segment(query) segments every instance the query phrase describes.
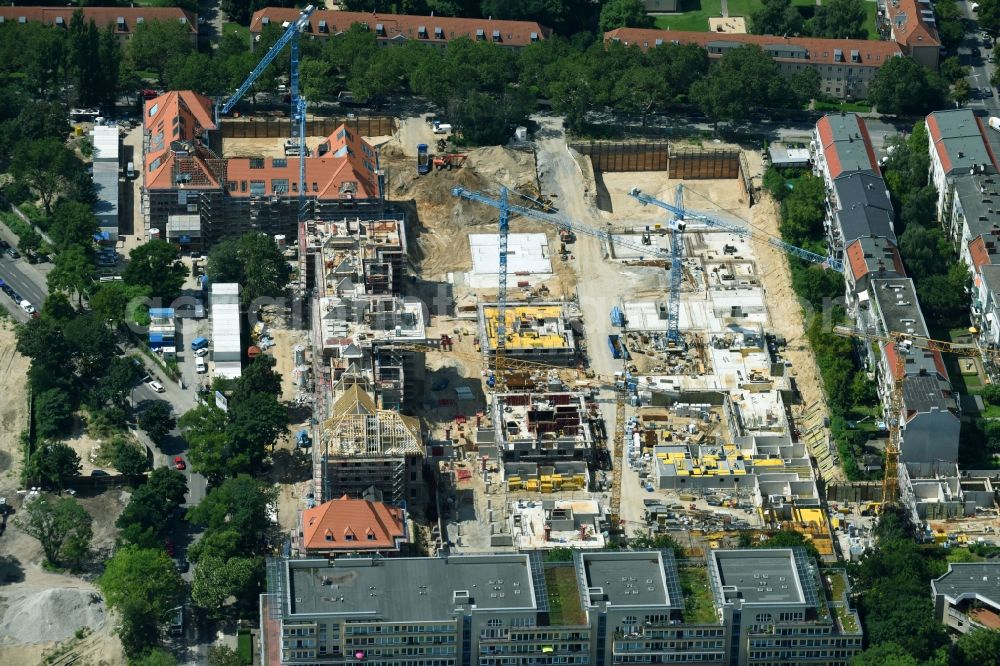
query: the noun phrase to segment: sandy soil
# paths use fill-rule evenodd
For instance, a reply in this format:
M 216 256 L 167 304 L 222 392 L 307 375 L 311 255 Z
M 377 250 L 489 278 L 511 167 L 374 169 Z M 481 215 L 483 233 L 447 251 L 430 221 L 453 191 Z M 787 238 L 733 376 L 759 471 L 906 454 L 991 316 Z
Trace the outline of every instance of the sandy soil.
M 666 172 L 624 173 L 606 173 L 601 176 L 611 197 L 613 208 L 613 218 L 629 225 L 647 224 L 653 221 L 662 222 L 667 212 L 653 206 L 645 206 L 627 194 L 634 187 L 639 187 L 644 193 L 667 202 L 673 203 L 677 184 L 684 183 L 684 207 L 699 211 L 713 211 L 728 212 L 746 218 L 748 211 L 748 203 L 737 180 L 729 179 L 705 180 L 680 180 L 667 178 Z
M 765 243 L 758 243 L 755 248 L 758 258 L 758 265 L 764 269 L 759 272 L 766 294 L 772 326 L 775 332 L 784 336 L 787 344 L 785 355 L 792 363 L 796 384 L 802 397 L 802 408 L 797 410 L 802 420 L 799 425 L 800 430 L 805 431 L 822 421 L 829 413 L 819 371 L 811 348 L 805 336 L 803 307 L 792 288 L 787 259 L 783 253 Z M 779 236 L 780 211 L 777 203 L 766 193 L 762 192 L 760 202 L 753 207 L 751 221 L 755 228 L 774 236 Z M 842 470 L 836 466 L 834 476 L 825 479 L 828 483 L 845 481 Z
M 0 496 L 5 496 L 14 511 L 7 521 L 0 548 L 0 577 L 5 583 L 0 589 L 0 616 L 8 604 L 8 599 L 17 599 L 63 588 L 97 591 L 85 578 L 49 572 L 41 568 L 42 550 L 37 540 L 21 532 L 12 522 L 21 508 L 23 496 L 17 493 L 22 455 L 19 444 L 19 434 L 27 424 L 26 394 L 25 379 L 29 364 L 28 359 L 16 353 L 14 332 L 10 323 L 1 323 L 0 328 L 0 393 L 5 397 L 0 403 Z M 114 523 L 129 496 L 114 488 L 93 497 L 77 497 L 94 519 L 94 548 L 100 557 L 109 551 L 117 535 Z M 81 640 L 71 638 L 64 642 L 65 648 L 81 658 L 76 663 L 98 665 L 116 665 L 125 663 L 117 637 L 113 635 L 113 623 L 109 621 L 92 634 Z M 58 648 L 56 642 L 20 643 L 3 634 L 0 638 L 0 664 L 23 665 L 40 663 L 43 654 Z M 71 628 L 65 634 L 71 636 L 80 623 L 72 615 L 51 618 Z M 87 444 L 81 436 L 81 447 L 86 448 Z
M 417 174 L 413 157 L 406 155 L 398 139 L 383 147 L 380 164 L 386 169 L 388 182 L 388 197 L 405 205 L 417 204 L 411 219 L 419 221 L 410 230 L 415 252 L 411 252 L 411 257 L 425 279 L 441 279 L 449 272 L 471 270 L 471 255 L 466 238 L 469 232 L 487 232 L 496 230 L 497 212 L 493 208 L 453 197 L 452 190 L 456 185 L 474 191 L 496 192 L 500 185 L 505 185 L 531 196 L 538 196 L 534 157 L 531 153 L 494 147 L 469 151 L 467 164 L 461 169 L 434 171 L 422 177 Z M 515 218 L 511 223 L 512 232 L 553 231 L 544 224 L 529 222 Z M 456 238 L 462 238 L 462 243 L 456 243 Z

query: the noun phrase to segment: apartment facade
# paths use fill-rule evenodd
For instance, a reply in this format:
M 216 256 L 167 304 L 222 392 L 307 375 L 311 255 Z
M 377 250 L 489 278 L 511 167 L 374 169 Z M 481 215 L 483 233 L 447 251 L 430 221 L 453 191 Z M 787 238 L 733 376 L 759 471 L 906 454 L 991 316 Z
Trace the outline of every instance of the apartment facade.
M 60 29 L 68 29 L 75 12 L 80 11 L 85 22 L 93 21 L 98 28 L 111 27 L 119 42 L 123 44 L 130 40 L 136 30 L 142 23 L 150 21 L 176 21 L 183 25 L 192 42 L 197 43 L 198 31 L 197 18 L 195 14 L 177 7 L 77 7 L 73 5 L 58 7 L 32 6 L 11 6 L 0 7 L 0 24 L 37 22 Z
M 542 40 L 549 34 L 549 30 L 536 22 L 528 21 L 495 20 L 491 18 L 462 18 L 442 16 L 428 16 L 323 10 L 317 10 L 311 16 L 302 36 L 312 39 L 324 39 L 342 34 L 357 24 L 374 33 L 377 43 L 384 47 L 404 44 L 412 41 L 442 48 L 451 40 L 461 38 L 492 43 L 505 48 L 518 49 Z M 250 25 L 253 45 L 268 25 L 282 26 L 286 22 L 293 22 L 299 15 L 299 10 L 292 8 L 267 7 L 254 13 Z
M 597 666 L 627 663 L 737 665 L 808 662 L 827 666 L 844 665 L 861 650 L 862 636 L 856 614 L 847 606 L 846 596 L 836 599 L 826 593 L 816 567 L 801 549 L 714 551 L 709 557 L 707 574 L 701 569 L 715 612 L 713 621 L 696 623 L 686 616 L 678 566 L 670 551 L 575 551 L 573 563 L 543 563 L 539 553 L 472 555 L 426 558 L 276 560 L 269 563 L 268 592 L 262 596 L 261 663 L 271 666 L 297 663 L 343 665 L 365 661 L 386 666 L 421 664 L 428 666 L 515 666 L 541 664 L 582 664 Z
M 728 51 L 747 45 L 756 45 L 773 58 L 782 74 L 792 75 L 811 67 L 819 73 L 821 81 L 820 89 L 823 94 L 840 99 L 864 99 L 867 94 L 867 88 L 879 67 L 891 58 L 902 56 L 902 51 L 899 45 L 891 41 L 863 40 L 843 40 L 728 33 L 694 32 L 631 28 L 619 28 L 605 33 L 605 42 L 614 41 L 629 46 L 638 46 L 644 51 L 667 43 L 696 44 L 706 49 L 711 60 L 720 58 Z

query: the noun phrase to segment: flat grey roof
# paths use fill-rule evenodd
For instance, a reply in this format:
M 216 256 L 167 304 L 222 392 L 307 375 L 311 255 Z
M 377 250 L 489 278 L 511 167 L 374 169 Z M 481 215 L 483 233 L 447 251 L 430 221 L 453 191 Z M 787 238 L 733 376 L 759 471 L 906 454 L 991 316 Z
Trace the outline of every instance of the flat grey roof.
M 885 327 L 887 331 L 906 333 L 922 337 L 928 337 L 928 331 L 917 297 L 912 279 L 906 278 L 886 278 L 872 281 L 871 292 L 877 303 Z
M 948 572 L 931 582 L 933 595 L 945 595 L 951 603 L 977 598 L 1000 607 L 1000 562 L 990 562 L 988 563 L 950 563 Z
M 835 153 L 840 169 L 835 175 L 857 172 L 877 173 L 877 167 L 873 163 L 873 158 L 868 150 L 867 134 L 862 130 L 860 117 L 853 113 L 848 113 L 843 115 L 832 113 L 825 116 L 830 126 L 832 142 L 828 145 Z
M 1000 302 L 1000 265 L 988 264 L 980 267 L 979 271 L 988 290 L 993 294 L 996 301 Z
M 792 549 L 747 549 L 745 550 L 714 550 L 711 555 L 722 587 L 730 587 L 735 588 L 745 603 L 759 604 L 763 603 L 784 604 L 805 603 L 806 599 L 803 593 Z
M 286 563 L 287 607 L 292 615 L 350 614 L 355 617 L 371 617 L 395 622 L 451 620 L 456 605 L 455 591 L 467 591 L 472 603 L 480 609 L 536 609 L 534 590 L 528 556 L 524 554 L 454 556 L 446 558 L 342 558 L 329 562 L 325 560 L 291 560 Z
M 671 603 L 670 587 L 667 578 L 665 563 L 676 580 L 676 566 L 672 559 L 667 563 L 661 551 L 635 551 L 631 552 L 613 552 L 581 553 L 587 588 L 602 588 L 605 596 L 613 606 L 677 606 L 679 599 Z

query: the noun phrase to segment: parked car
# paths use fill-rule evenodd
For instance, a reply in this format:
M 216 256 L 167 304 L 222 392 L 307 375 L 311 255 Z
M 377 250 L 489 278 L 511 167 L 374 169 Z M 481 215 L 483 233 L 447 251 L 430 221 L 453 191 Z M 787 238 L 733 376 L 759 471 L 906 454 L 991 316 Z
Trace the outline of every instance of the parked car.
M 2 239 L 0 239 L 0 249 L 1 249 L 5 250 L 11 247 L 10 244 L 6 241 Z
M 203 348 L 196 350 L 194 353 L 196 357 L 202 357 L 206 356 L 209 352 L 208 348 L 207 347 L 203 347 Z
M 26 313 L 30 315 L 35 314 L 36 310 L 32 304 L 27 300 L 21 300 L 19 303 L 20 308 Z
M 174 465 L 176 469 L 181 470 L 186 469 L 186 464 L 182 456 L 176 456 L 174 459 Z
M 6 248 L 6 254 L 11 258 L 16 259 L 20 258 L 20 255 L 16 248 L 11 247 Z
M 161 393 L 165 392 L 164 386 L 157 381 L 152 381 L 148 383 L 150 387 L 154 392 Z

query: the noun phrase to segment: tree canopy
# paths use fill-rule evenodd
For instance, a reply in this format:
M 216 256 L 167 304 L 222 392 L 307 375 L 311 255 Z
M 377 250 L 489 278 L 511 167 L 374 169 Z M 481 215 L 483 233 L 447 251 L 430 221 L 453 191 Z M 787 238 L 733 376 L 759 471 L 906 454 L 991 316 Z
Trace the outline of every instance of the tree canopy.
M 82 506 L 73 498 L 58 498 L 43 494 L 36 497 L 26 504 L 14 520 L 14 524 L 27 534 L 38 540 L 42 547 L 47 561 L 54 566 L 69 564 L 72 568 L 80 565 L 88 553 L 92 536 L 92 518 Z
M 152 296 L 168 302 L 178 296 L 187 274 L 185 267 L 178 259 L 179 252 L 176 246 L 162 239 L 153 239 L 137 247 L 131 251 L 128 265 L 122 275 L 124 283 L 134 286 L 148 288 Z
M 288 261 L 270 236 L 256 232 L 251 232 L 237 238 L 227 238 L 214 245 L 208 254 L 207 273 L 211 282 L 236 282 L 240 284 L 241 301 L 245 306 L 263 297 L 277 298 L 283 295 L 288 283 L 291 271 Z
M 947 86 L 941 76 L 918 63 L 910 56 L 895 58 L 889 58 L 878 70 L 868 86 L 868 100 L 874 104 L 880 113 L 903 115 L 921 115 L 944 106 L 948 96 Z
M 187 480 L 180 471 L 166 467 L 160 467 L 153 470 L 144 484 L 135 489 L 128 504 L 118 518 L 115 524 L 121 529 L 120 542 L 147 548 L 155 548 L 161 544 L 163 535 L 169 530 L 173 516 L 184 502 L 187 489 Z
M 211 489 L 203 501 L 188 511 L 188 518 L 192 523 L 205 527 L 204 537 L 190 548 L 191 561 L 199 562 L 202 556 L 215 556 L 225 560 L 235 557 L 244 557 L 263 553 L 270 537 L 271 523 L 268 517 L 268 504 L 274 502 L 276 496 L 274 488 L 265 482 L 245 475 L 225 480 L 220 486 Z

